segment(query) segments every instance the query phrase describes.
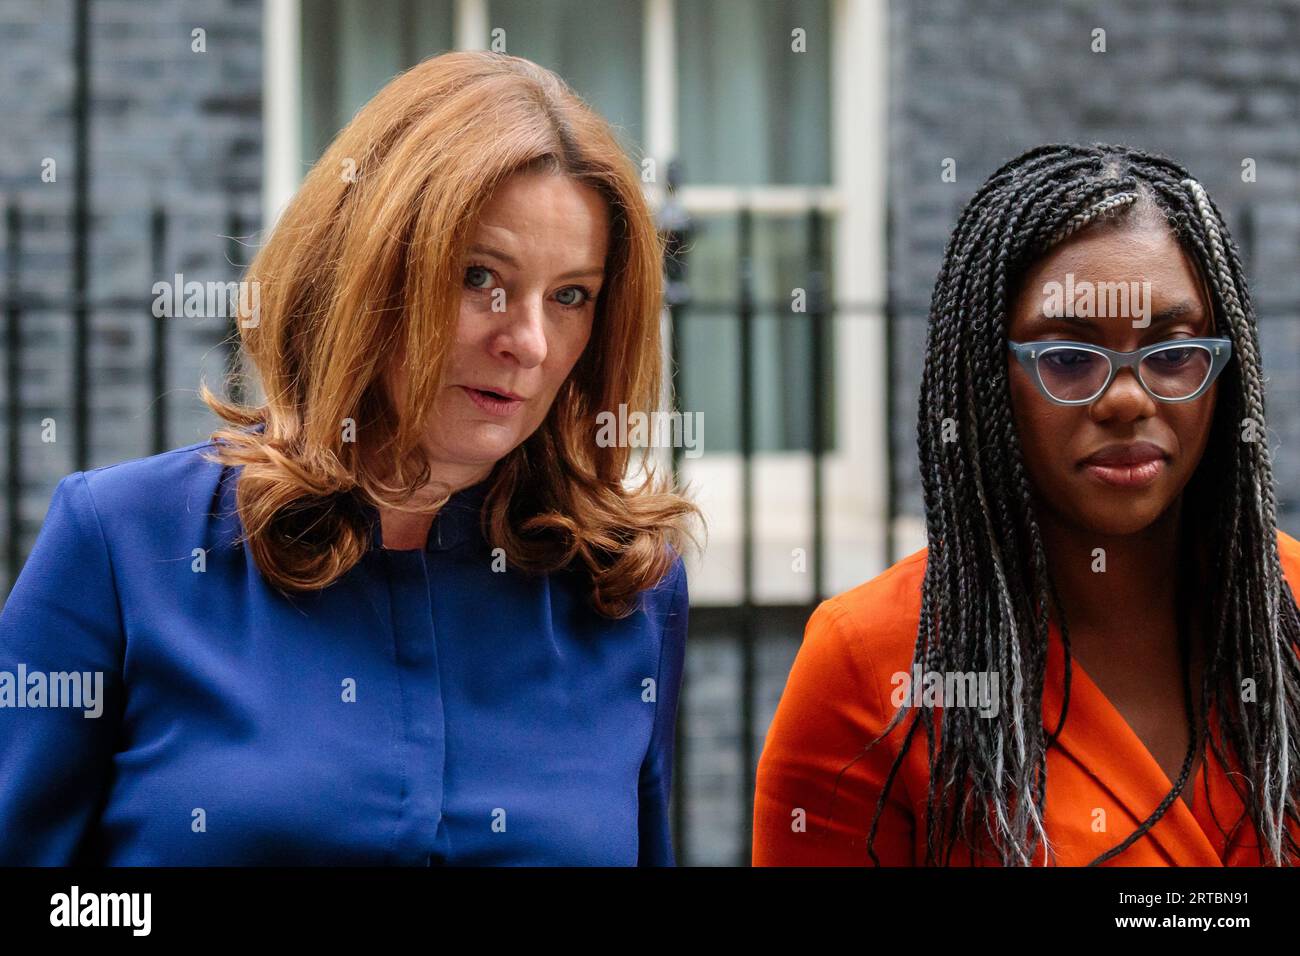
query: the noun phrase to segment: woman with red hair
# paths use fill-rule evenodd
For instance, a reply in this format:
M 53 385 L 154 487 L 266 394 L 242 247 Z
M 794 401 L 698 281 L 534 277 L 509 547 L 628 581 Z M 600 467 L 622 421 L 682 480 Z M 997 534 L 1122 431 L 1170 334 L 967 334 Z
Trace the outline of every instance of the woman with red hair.
M 667 811 L 677 696 L 682 674 L 688 598 L 680 548 L 695 507 L 628 446 L 595 441 L 601 410 L 653 411 L 661 397 L 661 246 L 633 167 L 604 122 L 551 73 L 515 56 L 461 51 L 429 59 L 396 78 L 356 115 L 316 165 L 248 270 L 257 310 L 240 312 L 240 336 L 262 397 L 248 404 L 201 395 L 228 424 L 204 443 L 62 479 L 36 546 L 0 618 L 0 669 L 102 675 L 101 714 L 45 707 L 11 712 L 0 726 L 0 864 L 671 864 Z

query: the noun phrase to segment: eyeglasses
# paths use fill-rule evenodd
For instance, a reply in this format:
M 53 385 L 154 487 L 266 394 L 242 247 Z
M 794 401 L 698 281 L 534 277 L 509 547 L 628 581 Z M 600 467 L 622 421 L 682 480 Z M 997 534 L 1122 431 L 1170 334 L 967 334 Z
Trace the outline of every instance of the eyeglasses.
M 1054 403 L 1065 405 L 1084 405 L 1095 401 L 1110 385 L 1119 369 L 1133 367 L 1140 385 L 1154 398 L 1166 402 L 1185 402 L 1199 397 L 1222 371 L 1231 356 L 1231 340 L 1224 338 L 1180 338 L 1154 344 L 1129 352 L 1114 351 L 1090 344 L 1059 340 L 1022 343 L 1008 342 L 1009 347 L 1044 396 Z

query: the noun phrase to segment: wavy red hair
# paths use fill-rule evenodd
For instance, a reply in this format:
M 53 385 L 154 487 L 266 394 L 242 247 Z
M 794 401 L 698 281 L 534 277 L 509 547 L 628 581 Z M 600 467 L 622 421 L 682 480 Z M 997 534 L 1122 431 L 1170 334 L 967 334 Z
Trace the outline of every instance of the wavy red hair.
M 216 460 L 241 468 L 236 498 L 246 541 L 259 569 L 272 583 L 288 592 L 324 588 L 350 570 L 371 546 L 371 523 L 362 504 L 432 512 L 447 498 L 414 509 L 409 500 L 431 480 L 420 439 L 437 392 L 459 310 L 465 249 L 480 210 L 504 179 L 521 170 L 548 168 L 598 190 L 610 206 L 608 277 L 598 301 L 591 339 L 540 428 L 495 465 L 484 509 L 484 533 L 518 567 L 539 573 L 578 564 L 590 575 L 592 606 L 605 616 L 622 617 L 635 609 L 637 593 L 663 578 L 699 510 L 643 457 L 630 476 L 634 448 L 597 446 L 595 416 L 602 410 L 654 411 L 660 406 L 663 377 L 661 350 L 662 246 L 634 168 L 607 124 L 552 72 L 519 57 L 485 52 L 454 52 L 430 58 L 396 77 L 356 114 L 315 165 L 244 276 L 258 285 L 258 315 L 242 315 L 238 335 L 265 398 L 256 405 L 220 398 L 201 384 L 200 397 L 228 424 L 214 432 Z M 388 358 L 405 349 L 407 385 L 402 407 L 395 407 L 382 379 Z M 354 422 L 355 441 L 346 440 L 346 422 Z

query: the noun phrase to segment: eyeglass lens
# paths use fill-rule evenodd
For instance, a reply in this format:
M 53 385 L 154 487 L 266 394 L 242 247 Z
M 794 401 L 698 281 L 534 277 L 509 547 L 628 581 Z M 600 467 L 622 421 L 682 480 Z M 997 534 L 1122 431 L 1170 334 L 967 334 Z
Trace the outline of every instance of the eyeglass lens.
M 1110 372 L 1110 363 L 1106 356 L 1083 349 L 1062 346 L 1050 348 L 1038 356 L 1038 369 L 1044 388 L 1055 398 L 1062 401 L 1082 401 L 1095 397 L 1105 384 Z M 1186 398 L 1194 393 L 1204 384 L 1211 370 L 1212 358 L 1208 348 L 1198 345 L 1165 347 L 1145 357 L 1137 367 L 1141 380 L 1152 393 L 1161 398 L 1174 399 Z

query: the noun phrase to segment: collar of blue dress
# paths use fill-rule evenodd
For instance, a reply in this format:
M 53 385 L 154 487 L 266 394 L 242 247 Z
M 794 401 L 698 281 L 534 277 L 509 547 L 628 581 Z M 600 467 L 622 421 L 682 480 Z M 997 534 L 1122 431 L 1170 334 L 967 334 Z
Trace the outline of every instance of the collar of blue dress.
M 456 491 L 438 512 L 433 520 L 425 546 L 425 551 L 445 551 L 475 539 L 482 540 L 481 519 L 482 507 L 492 482 L 492 475 L 478 483 Z M 370 551 L 383 550 L 381 523 L 378 510 L 374 505 L 363 501 L 358 505 L 365 515 L 371 531 Z M 249 428 L 253 431 L 263 431 L 266 423 L 257 423 Z
M 436 514 L 431 526 L 425 548 L 426 551 L 444 551 L 462 545 L 469 540 L 482 540 L 481 523 L 482 508 L 491 484 L 491 477 L 476 484 L 456 491 Z M 367 517 L 371 528 L 371 550 L 383 549 L 382 534 L 378 510 L 368 502 L 363 502 L 361 506 Z

